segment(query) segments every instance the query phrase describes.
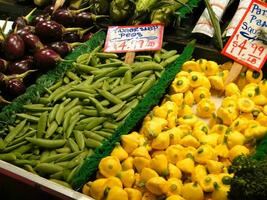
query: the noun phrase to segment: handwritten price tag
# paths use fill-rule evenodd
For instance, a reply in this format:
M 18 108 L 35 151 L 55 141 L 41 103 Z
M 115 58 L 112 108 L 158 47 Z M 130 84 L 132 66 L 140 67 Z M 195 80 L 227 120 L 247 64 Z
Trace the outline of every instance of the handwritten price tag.
M 162 46 L 163 34 L 164 30 L 164 26 L 160 24 L 147 24 L 149 25 L 127 26 L 110 26 L 108 29 L 105 45 L 104 50 L 106 52 L 112 52 L 119 53 L 126 52 L 149 51 L 153 51 L 160 50 Z
M 267 29 L 267 4 L 263 2 L 257 0 L 253 0 L 249 6 L 245 14 L 238 25 L 233 34 L 227 43 L 222 51 L 222 54 L 231 58 L 237 62 L 254 70 L 260 71 L 267 59 L 267 47 L 266 43 L 267 37 L 266 39 Z

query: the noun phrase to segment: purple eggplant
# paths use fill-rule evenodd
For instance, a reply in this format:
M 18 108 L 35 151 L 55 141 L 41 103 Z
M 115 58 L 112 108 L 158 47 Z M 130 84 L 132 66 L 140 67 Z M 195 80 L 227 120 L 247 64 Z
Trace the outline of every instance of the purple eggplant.
M 0 58 L 0 71 L 1 73 L 5 73 L 8 65 L 8 62 L 5 60 Z
M 27 34 L 31 34 L 35 33 L 35 27 L 33 26 L 25 26 L 25 27 L 17 31 L 17 35 L 18 34 L 21 36 L 23 36 Z
M 11 33 L 6 39 L 3 46 L 4 46 L 3 48 L 5 55 L 6 59 L 9 60 L 15 60 L 20 58 L 24 55 L 25 49 L 24 41 L 23 40 L 18 34 L 14 33 Z
M 42 15 L 37 15 L 32 21 L 30 24 L 33 26 L 34 26 L 40 22 L 43 22 L 48 20 L 49 18 L 49 16 L 48 15 L 44 15 L 40 14 Z
M 54 9 L 54 5 L 50 5 L 46 7 L 45 7 L 42 12 L 42 14 L 47 15 L 51 15 L 52 14 Z
M 63 8 L 61 8 L 57 10 L 52 14 L 51 19 L 61 24 L 66 27 L 70 27 L 74 25 L 74 19 L 76 15 L 84 11 L 89 9 L 90 7 L 91 6 L 77 10 L 71 10 Z
M 30 13 L 25 16 L 19 17 L 16 19 L 12 25 L 12 26 L 13 31 L 16 27 L 17 30 L 19 30 L 23 28 L 29 24 L 30 20 L 30 17 L 31 19 L 33 13 L 35 12 L 37 8 L 35 8 L 31 11 L 30 12 Z
M 43 48 L 43 45 L 39 38 L 36 35 L 32 34 L 26 34 L 22 36 L 23 42 L 24 40 L 25 45 L 30 52 L 34 52 L 39 49 Z
M 71 43 L 76 42 L 80 42 L 80 37 L 77 33 L 73 32 L 68 32 L 64 34 L 63 35 L 63 41 Z
M 82 44 L 83 43 L 76 42 L 78 43 L 74 43 L 60 42 L 54 42 L 49 45 L 50 48 L 59 54 L 62 58 L 66 56 L 67 54 L 71 52 L 73 48 Z
M 91 32 L 88 33 L 83 35 L 81 39 L 81 42 L 85 42 L 90 39 L 93 35 L 93 33 Z
M 25 83 L 24 85 L 23 80 L 19 79 L 12 79 L 8 81 L 7 81 L 6 85 L 6 89 L 9 94 L 13 96 L 19 96 L 19 95 L 24 93 L 26 90 Z
M 82 12 L 78 14 L 75 17 L 75 25 L 79 27 L 86 28 L 87 28 L 93 25 L 94 22 L 99 18 L 104 18 L 109 16 L 105 15 L 96 15 L 92 13 L 86 12 Z
M 23 60 L 11 63 L 8 66 L 6 72 L 7 75 L 17 74 L 21 74 L 27 71 L 32 69 L 33 65 L 33 61 L 29 59 L 24 59 L 26 60 Z
M 47 42 L 54 42 L 59 41 L 62 39 L 63 33 L 71 31 L 76 31 L 82 29 L 80 28 L 65 28 L 60 24 L 54 21 L 50 20 L 51 21 L 45 21 L 37 23 L 35 29 L 36 33 L 40 38 L 42 41 Z
M 53 50 L 48 48 L 44 48 L 39 50 L 34 53 L 34 61 L 36 68 L 40 69 L 41 70 L 46 71 L 55 67 L 58 62 L 58 61 L 62 60 L 59 54 Z

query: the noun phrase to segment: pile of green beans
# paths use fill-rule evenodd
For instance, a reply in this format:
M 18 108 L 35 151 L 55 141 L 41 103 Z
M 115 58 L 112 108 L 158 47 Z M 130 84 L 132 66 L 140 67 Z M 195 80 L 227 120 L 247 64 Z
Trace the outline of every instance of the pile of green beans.
M 129 65 L 124 63 L 122 59 L 117 54 L 101 52 L 102 47 L 98 47 L 91 52 L 81 55 L 73 64 L 73 70 L 67 71 L 62 79 L 46 90 L 46 94 L 39 98 L 37 102 L 30 104 L 24 106 L 24 112 L 16 114 L 16 124 L 0 131 L 0 159 L 6 161 L 23 168 L 26 170 L 44 177 L 68 187 L 75 172 L 78 170 L 84 159 L 94 153 L 94 149 L 102 145 L 103 141 L 109 138 L 137 104 L 160 77 L 166 66 L 176 60 L 178 56 L 176 51 L 170 51 L 162 50 L 151 55 L 142 55 L 136 56 L 134 64 Z

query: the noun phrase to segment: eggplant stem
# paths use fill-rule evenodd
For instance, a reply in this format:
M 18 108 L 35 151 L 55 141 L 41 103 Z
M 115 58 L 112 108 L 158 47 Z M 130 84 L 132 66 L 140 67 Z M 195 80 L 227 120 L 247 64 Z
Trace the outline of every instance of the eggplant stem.
M 1 27 L 0 28 L 0 34 L 3 38 L 5 41 L 6 37 L 6 36 L 3 31 Z
M 95 21 L 100 18 L 106 18 L 110 16 L 108 15 L 94 15 L 93 13 L 92 18 L 94 21 Z
M 81 37 L 88 31 L 94 28 L 96 26 L 92 26 L 86 29 L 80 30 L 78 30 L 79 37 L 80 36 Z
M 74 14 L 79 14 L 81 12 L 85 11 L 89 9 L 93 6 L 93 4 L 89 6 L 78 10 L 69 10 Z
M 8 81 L 12 79 L 22 79 L 29 75 L 30 74 L 37 71 L 38 70 L 29 70 L 21 74 L 15 74 L 8 76 L 7 76 L 3 74 L 3 79 L 4 81 Z
M 4 23 L 2 27 L 2 30 L 4 33 L 7 25 L 7 23 L 9 19 L 9 18 L 10 17 L 6 18 Z
M 74 27 L 72 28 L 65 28 L 64 31 L 69 32 L 82 30 L 82 28 L 78 27 Z
M 38 8 L 36 7 L 30 11 L 27 15 L 23 17 L 27 22 L 28 23 L 29 23 L 29 19 L 36 10 Z
M 5 99 L 0 95 L 0 103 L 9 104 L 12 102 L 8 101 Z
M 69 43 L 70 47 L 73 48 L 84 44 L 85 43 L 77 42 L 72 42 L 74 43 Z

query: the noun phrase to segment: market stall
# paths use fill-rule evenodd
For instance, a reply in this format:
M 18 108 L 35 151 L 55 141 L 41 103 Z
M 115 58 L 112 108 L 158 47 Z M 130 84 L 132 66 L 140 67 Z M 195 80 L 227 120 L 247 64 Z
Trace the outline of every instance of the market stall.
M 185 0 L 179 1 L 106 1 L 58 0 L 50 4 L 38 5 L 38 9 L 34 7 L 33 2 L 19 4 L 28 12 L 9 14 L 13 22 L 7 21 L 3 11 L 0 39 L 1 44 L 0 61 L 1 83 L 0 142 L 0 191 L 5 199 L 16 198 L 6 186 L 7 181 L 24 194 L 33 190 L 28 198 L 83 199 L 164 199 L 168 200 L 189 199 L 265 199 L 264 172 L 267 148 L 266 143 L 267 122 L 266 47 L 266 3 L 262 1 L 220 1 L 220 6 L 212 1 Z M 16 2 L 0 3 L 0 10 L 3 10 Z

